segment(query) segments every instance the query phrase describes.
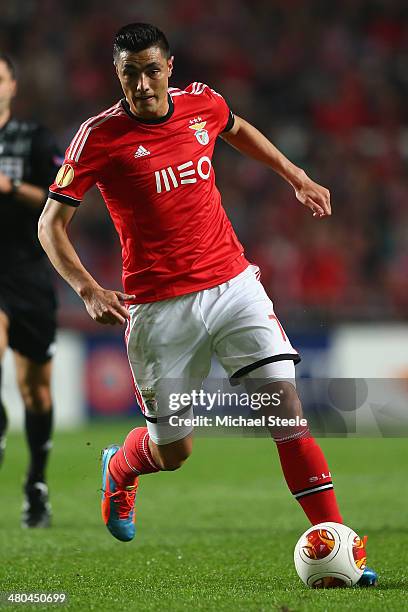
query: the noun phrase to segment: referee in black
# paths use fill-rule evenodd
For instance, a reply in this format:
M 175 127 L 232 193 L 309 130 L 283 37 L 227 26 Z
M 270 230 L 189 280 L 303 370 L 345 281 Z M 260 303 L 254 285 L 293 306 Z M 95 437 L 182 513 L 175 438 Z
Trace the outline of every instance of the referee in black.
M 18 120 L 11 115 L 11 103 L 17 89 L 16 72 L 13 62 L 7 55 L 0 53 L 0 386 L 1 382 L 1 362 L 7 346 L 13 349 L 19 389 L 25 406 L 25 429 L 30 459 L 24 486 L 22 527 L 45 527 L 50 525 L 51 513 L 45 476 L 45 470 L 51 443 L 52 421 L 52 403 L 50 387 L 52 357 L 55 345 L 56 321 L 56 300 L 47 259 L 37 239 L 37 226 L 39 217 L 46 199 L 48 187 L 53 180 L 60 163 L 59 154 L 54 138 L 48 130 L 34 122 Z M 0 463 L 4 455 L 7 424 L 6 411 L 0 397 Z

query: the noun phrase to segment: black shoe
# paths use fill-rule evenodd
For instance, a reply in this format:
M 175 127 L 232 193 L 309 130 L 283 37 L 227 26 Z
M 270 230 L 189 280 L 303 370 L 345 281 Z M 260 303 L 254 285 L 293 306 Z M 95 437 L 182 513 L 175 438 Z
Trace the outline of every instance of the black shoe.
M 49 527 L 51 522 L 51 506 L 48 499 L 48 486 L 43 482 L 36 482 L 31 484 L 26 484 L 24 488 L 24 500 L 22 510 L 22 527 L 26 528 Z

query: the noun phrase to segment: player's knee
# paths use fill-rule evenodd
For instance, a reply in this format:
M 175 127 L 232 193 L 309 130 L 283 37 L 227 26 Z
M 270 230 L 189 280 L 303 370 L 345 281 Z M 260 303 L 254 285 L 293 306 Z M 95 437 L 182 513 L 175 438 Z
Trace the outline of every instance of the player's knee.
M 191 454 L 188 449 L 183 449 L 177 453 L 169 456 L 164 455 L 160 457 L 161 465 L 161 469 L 165 471 L 174 471 L 180 468 L 185 462 Z
M 281 414 L 287 418 L 294 418 L 303 416 L 303 412 L 301 403 L 296 391 L 287 398 L 283 400 L 281 404 Z
M 174 471 L 180 468 L 185 462 L 191 454 L 192 448 L 190 444 L 186 444 L 176 449 L 166 449 L 158 447 L 158 451 L 157 455 L 155 459 L 162 471 Z
M 286 418 L 294 418 L 303 416 L 303 412 L 301 403 L 295 387 L 290 383 L 285 381 L 283 382 L 272 382 L 259 389 L 259 393 L 266 393 L 270 395 L 271 399 L 270 406 L 271 404 L 272 409 L 266 410 L 267 413 L 271 413 Z
M 178 470 L 182 466 L 184 462 L 183 461 L 179 461 L 164 459 L 162 459 L 162 463 L 161 468 L 162 471 L 174 471 Z
M 36 384 L 28 383 L 25 381 L 21 381 L 19 386 L 23 401 L 26 408 L 31 411 L 39 413 L 43 413 L 49 411 L 51 407 L 51 391 L 49 385 L 45 384 Z
M 261 392 L 267 393 L 271 399 L 269 405 L 261 412 L 268 417 L 268 429 L 270 434 L 274 440 L 290 439 L 298 436 L 307 429 L 307 422 L 304 420 L 302 406 L 295 387 L 291 383 L 284 381 L 271 383 L 262 388 Z
M 174 471 L 180 468 L 191 454 L 192 453 L 193 443 L 192 434 L 169 444 L 159 445 L 150 440 L 149 444 L 153 459 L 159 468 L 164 471 Z

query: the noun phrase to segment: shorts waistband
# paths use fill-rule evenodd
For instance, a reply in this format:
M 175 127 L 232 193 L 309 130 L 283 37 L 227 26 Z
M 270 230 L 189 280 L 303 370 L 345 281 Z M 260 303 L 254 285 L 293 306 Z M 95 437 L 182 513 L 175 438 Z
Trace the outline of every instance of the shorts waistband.
M 254 275 L 258 276 L 260 273 L 259 267 L 253 264 L 249 264 L 244 270 L 234 277 L 224 283 L 223 283 L 219 286 L 230 286 L 238 282 L 244 278 L 248 277 L 246 276 Z

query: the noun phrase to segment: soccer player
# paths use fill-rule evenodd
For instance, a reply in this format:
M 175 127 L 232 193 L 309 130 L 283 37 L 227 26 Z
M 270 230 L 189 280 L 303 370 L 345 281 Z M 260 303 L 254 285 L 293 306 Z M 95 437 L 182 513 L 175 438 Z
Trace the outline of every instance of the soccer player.
M 213 151 L 218 135 L 241 152 L 269 166 L 291 185 L 298 200 L 318 219 L 331 214 L 329 192 L 306 175 L 275 148 L 256 128 L 232 113 L 222 96 L 205 84 L 195 82 L 184 89 L 167 86 L 174 66 L 166 36 L 154 26 L 139 23 L 125 26 L 117 33 L 114 43 L 114 64 L 125 98 L 82 125 L 66 151 L 65 161 L 52 185 L 39 225 L 39 238 L 53 265 L 84 301 L 88 314 L 101 324 L 127 323 L 126 340 L 137 400 L 146 419 L 147 426 L 131 430 L 121 447 L 113 445 L 103 451 L 102 517 L 113 536 L 125 542 L 135 535 L 134 514 L 135 497 L 140 475 L 179 468 L 192 452 L 192 426 L 180 420 L 179 426 L 170 425 L 169 390 L 188 393 L 197 388 L 209 372 L 211 356 L 214 352 L 232 380 L 239 380 L 252 389 L 261 382 L 258 391 L 273 394 L 281 391 L 280 416 L 297 417 L 303 413 L 296 391 L 294 364 L 300 359 L 273 311 L 273 305 L 260 283 L 258 268 L 249 264 L 221 204 L 212 165 Z M 329 469 L 323 453 L 305 426 L 289 432 L 277 429 L 272 432 L 288 486 L 313 525 L 325 521 L 342 522 Z M 84 267 L 68 237 L 67 228 L 85 192 L 97 183 L 122 243 L 124 292 L 103 289 Z M 191 406 L 177 412 L 185 419 L 192 416 Z
M 12 61 L 7 55 L 0 54 L 0 309 L 0 365 L 7 346 L 13 350 L 19 389 L 25 406 L 25 429 L 30 458 L 28 470 L 24 485 L 24 497 L 22 523 L 23 527 L 44 527 L 50 525 L 50 508 L 45 473 L 51 442 L 52 420 L 52 402 L 50 389 L 51 365 L 55 342 L 56 320 L 56 302 L 49 263 L 38 241 L 37 232 L 38 219 L 45 202 L 49 183 L 55 175 L 60 159 L 55 141 L 49 130 L 32 121 L 20 121 L 11 115 L 11 103 L 17 90 L 16 71 Z M 0 462 L 4 456 L 7 419 L 5 407 L 0 399 Z

